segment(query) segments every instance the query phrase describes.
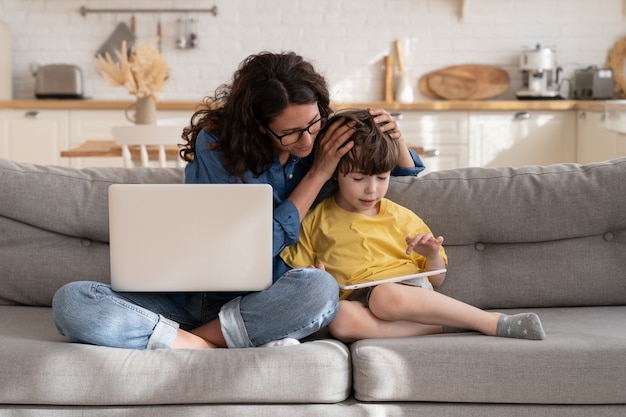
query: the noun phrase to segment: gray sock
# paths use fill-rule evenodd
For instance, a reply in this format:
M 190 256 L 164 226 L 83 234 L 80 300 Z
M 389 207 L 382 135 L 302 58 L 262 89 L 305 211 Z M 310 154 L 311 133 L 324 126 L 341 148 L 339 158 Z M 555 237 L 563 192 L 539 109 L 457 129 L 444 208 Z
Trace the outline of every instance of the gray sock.
M 495 336 L 534 340 L 543 340 L 545 337 L 545 333 L 539 318 L 535 313 L 521 313 L 514 315 L 508 315 L 502 314 L 499 319 Z

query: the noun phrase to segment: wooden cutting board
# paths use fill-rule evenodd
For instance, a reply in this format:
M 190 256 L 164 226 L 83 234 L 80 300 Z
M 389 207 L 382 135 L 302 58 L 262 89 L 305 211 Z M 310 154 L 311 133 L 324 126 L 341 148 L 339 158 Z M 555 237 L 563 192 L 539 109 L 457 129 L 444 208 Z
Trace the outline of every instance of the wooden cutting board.
M 464 64 L 447 67 L 430 72 L 422 76 L 419 81 L 419 90 L 425 96 L 435 98 L 440 98 L 452 100 L 480 100 L 495 97 L 508 91 L 510 84 L 509 76 L 507 72 L 499 67 L 479 64 Z

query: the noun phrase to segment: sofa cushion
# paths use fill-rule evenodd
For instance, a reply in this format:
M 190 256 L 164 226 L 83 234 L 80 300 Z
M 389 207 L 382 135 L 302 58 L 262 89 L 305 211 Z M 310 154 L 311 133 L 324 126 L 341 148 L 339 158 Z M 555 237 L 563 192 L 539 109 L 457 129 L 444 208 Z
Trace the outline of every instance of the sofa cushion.
M 348 348 L 339 342 L 328 340 L 318 340 L 287 347 L 235 349 L 185 350 L 131 350 L 70 343 L 57 333 L 52 322 L 52 310 L 46 307 L 0 306 L 0 345 L 3 349 L 0 364 L 0 404 L 99 405 L 191 404 L 206 403 L 333 403 L 343 401 L 349 396 L 351 388 L 351 366 Z
M 484 336 L 477 333 L 460 333 L 397 339 L 364 340 L 353 343 L 351 349 L 353 357 L 355 398 L 365 401 L 399 401 L 543 404 L 626 404 L 626 361 L 626 333 L 622 330 L 626 319 L 626 306 L 614 307 L 591 307 L 540 309 L 535 310 L 542 320 L 546 333 L 546 340 L 532 341 Z
M 63 234 L 102 241 L 108 241 L 108 187 L 114 183 L 180 183 L 184 180 L 182 168 L 89 168 L 79 169 L 68 167 L 33 165 L 0 159 L 0 216 L 5 217 L 47 230 Z
M 179 168 L 92 168 L 78 169 L 65 167 L 30 165 L 0 158 L 0 304 L 19 304 L 49 306 L 56 290 L 65 283 L 78 280 L 96 280 L 109 283 L 110 277 L 108 242 L 108 186 L 114 183 L 179 183 L 183 181 L 183 171 Z
M 523 167 L 518 169 L 504 168 L 471 168 L 434 172 L 419 178 L 392 178 L 388 197 L 414 210 L 431 228 L 435 234 L 442 235 L 449 258 L 448 274 L 445 283 L 437 290 L 482 308 L 513 308 L 594 305 L 626 305 L 626 282 L 623 278 L 626 268 L 626 157 L 610 161 L 586 165 L 568 164 Z
M 4 217 L 0 217 L 0 304 L 20 304 L 38 306 L 50 306 L 54 294 L 59 287 L 68 282 L 86 279 L 109 283 L 110 279 L 109 244 L 94 240 L 57 233 Z
M 626 282 L 622 279 L 626 264 L 626 209 L 626 158 L 588 165 L 564 164 L 543 167 L 535 166 L 519 168 L 471 168 L 434 172 L 422 177 L 393 178 L 388 196 L 413 210 L 425 220 L 436 234 L 443 235 L 450 262 L 446 283 L 437 290 L 482 308 L 512 308 L 593 305 L 626 305 Z M 18 303 L 32 305 L 48 305 L 56 288 L 69 281 L 91 279 L 108 282 L 108 247 L 99 245 L 108 242 L 107 188 L 113 182 L 183 182 L 182 169 L 116 168 L 79 169 L 29 165 L 0 159 L 0 233 L 0 274 L 0 304 Z

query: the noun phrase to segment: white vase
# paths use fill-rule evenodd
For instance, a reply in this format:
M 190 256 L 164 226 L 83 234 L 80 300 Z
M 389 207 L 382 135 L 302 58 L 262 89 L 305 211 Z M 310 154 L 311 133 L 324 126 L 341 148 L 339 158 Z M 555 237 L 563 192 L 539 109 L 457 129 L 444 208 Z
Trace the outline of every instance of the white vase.
M 399 74 L 398 79 L 396 93 L 396 100 L 401 103 L 412 103 L 414 100 L 414 96 L 413 87 L 411 83 L 411 79 L 409 73 L 405 71 L 405 72 Z
M 136 124 L 144 124 L 151 125 L 156 124 L 157 119 L 156 114 L 156 102 L 154 98 L 150 96 L 144 97 L 137 98 L 135 103 L 131 104 L 126 111 L 126 116 L 128 120 Z M 134 109 L 134 115 L 129 114 L 129 111 Z

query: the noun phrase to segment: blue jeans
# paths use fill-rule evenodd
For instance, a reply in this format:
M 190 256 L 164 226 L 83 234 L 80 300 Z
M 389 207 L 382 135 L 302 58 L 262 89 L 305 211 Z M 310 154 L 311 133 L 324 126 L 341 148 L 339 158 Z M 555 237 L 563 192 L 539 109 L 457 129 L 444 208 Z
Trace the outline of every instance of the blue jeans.
M 253 347 L 275 340 L 286 338 L 304 338 L 330 323 L 337 311 L 338 287 L 333 277 L 325 271 L 311 268 L 302 268 L 289 271 L 283 275 L 266 291 L 249 293 L 229 300 L 219 300 L 219 294 L 209 293 L 119 293 L 112 290 L 109 285 L 88 281 L 77 281 L 66 284 L 57 291 L 53 299 L 53 318 L 58 331 L 71 341 L 105 346 L 136 349 L 170 348 L 175 340 L 178 328 L 189 330 L 219 317 L 222 331 L 229 348 Z

